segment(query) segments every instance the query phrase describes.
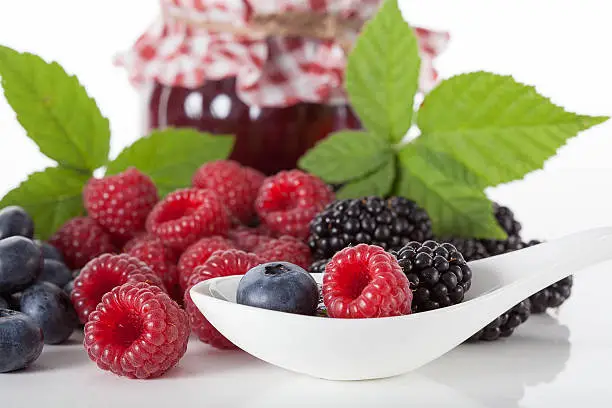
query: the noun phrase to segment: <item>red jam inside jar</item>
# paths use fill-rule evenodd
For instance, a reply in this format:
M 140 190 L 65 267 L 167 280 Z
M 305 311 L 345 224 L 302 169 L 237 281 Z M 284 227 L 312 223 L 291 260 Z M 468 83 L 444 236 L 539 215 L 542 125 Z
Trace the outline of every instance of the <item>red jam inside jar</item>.
M 238 98 L 235 88 L 235 78 L 227 78 L 217 81 L 207 81 L 201 88 L 191 89 L 155 84 L 148 104 L 149 116 L 148 124 L 150 128 L 181 127 L 188 127 L 215 134 L 231 134 L 235 136 L 235 145 L 230 158 L 248 166 L 253 167 L 267 174 L 272 174 L 281 170 L 295 168 L 300 157 L 318 141 L 335 131 L 347 129 L 361 129 L 361 124 L 349 105 L 332 105 L 308 103 L 300 103 L 286 107 L 256 107 L 247 105 Z

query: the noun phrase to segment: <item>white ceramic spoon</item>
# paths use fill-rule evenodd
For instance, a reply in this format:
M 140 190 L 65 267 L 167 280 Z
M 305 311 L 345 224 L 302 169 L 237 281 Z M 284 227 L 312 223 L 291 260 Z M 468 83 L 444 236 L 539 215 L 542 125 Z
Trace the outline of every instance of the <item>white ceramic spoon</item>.
M 325 379 L 340 380 L 359 380 L 389 377 L 409 372 L 439 357 L 463 342 L 478 330 L 522 300 L 555 282 L 581 270 L 612 259 L 612 227 L 586 231 L 511 253 L 470 263 L 473 273 L 473 282 L 468 299 L 461 304 L 433 311 L 404 316 L 372 319 L 333 319 L 289 314 L 235 304 L 235 295 L 240 276 L 213 279 L 200 283 L 191 289 L 191 296 L 196 305 L 213 325 L 224 335 L 243 350 L 269 363 L 294 371 Z M 320 283 L 321 275 L 314 274 L 315 279 Z

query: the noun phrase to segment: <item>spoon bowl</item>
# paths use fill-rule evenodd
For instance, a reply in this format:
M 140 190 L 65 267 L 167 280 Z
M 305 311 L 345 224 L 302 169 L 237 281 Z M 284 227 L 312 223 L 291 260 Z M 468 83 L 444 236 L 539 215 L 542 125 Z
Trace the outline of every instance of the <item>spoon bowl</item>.
M 201 282 L 192 288 L 190 294 L 195 304 L 215 327 L 232 342 L 245 351 L 267 362 L 289 370 L 329 380 L 361 380 L 391 377 L 412 371 L 441 356 L 466 340 L 473 334 L 520 301 L 565 277 L 598 264 L 612 259 L 612 228 L 600 228 L 586 231 L 511 253 L 469 263 L 473 273 L 472 287 L 463 303 L 441 309 L 404 316 L 369 319 L 336 319 L 297 315 L 246 306 L 235 303 L 235 294 L 241 276 L 222 277 Z M 312 274 L 316 281 L 321 284 L 322 274 Z

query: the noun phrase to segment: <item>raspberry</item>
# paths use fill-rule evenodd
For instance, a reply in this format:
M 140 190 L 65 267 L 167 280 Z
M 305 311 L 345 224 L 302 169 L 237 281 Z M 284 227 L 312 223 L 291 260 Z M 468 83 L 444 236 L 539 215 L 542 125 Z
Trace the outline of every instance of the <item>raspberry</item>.
M 112 253 L 116 251 L 110 235 L 91 218 L 83 217 L 77 217 L 65 223 L 50 239 L 50 243 L 61 252 L 67 265 L 72 269 L 80 269 L 91 260 L 100 255 L 106 253 Z
M 120 376 L 142 379 L 157 377 L 162 375 L 177 364 L 186 351 L 190 331 L 187 314 L 159 288 L 145 283 L 134 283 L 130 282 L 114 288 L 111 292 L 104 295 L 101 302 L 92 313 L 85 327 L 84 346 L 89 356 L 101 369 L 110 371 Z
M 135 246 L 145 241 L 153 240 L 158 238 L 154 235 L 145 231 L 141 231 L 136 233 L 134 237 L 123 245 L 122 250 L 123 253 L 127 253 Z
M 412 312 L 419 312 L 432 310 L 457 304 L 463 301 L 465 293 L 471 288 L 472 272 L 462 255 L 453 245 L 446 243 L 440 244 L 431 240 L 423 243 L 411 242 L 394 254 L 398 261 L 404 273 L 410 282 L 414 295 L 412 302 Z
M 306 269 L 311 265 L 311 255 L 308 246 L 303 242 L 291 236 L 283 236 L 277 239 L 272 239 L 257 246 L 253 251 L 256 254 L 265 261 L 268 262 L 283 261 L 292 263 Z
M 235 248 L 232 242 L 222 237 L 215 236 L 211 237 L 203 238 L 189 247 L 180 257 L 178 264 L 178 277 L 180 286 L 183 291 L 187 288 L 188 282 L 195 268 L 205 263 L 214 252 L 221 250 L 221 251 Z
M 124 248 L 128 248 L 124 252 L 146 263 L 162 280 L 167 291 L 174 300 L 182 301 L 182 292 L 178 280 L 178 275 L 176 265 L 178 256 L 173 250 L 163 245 L 160 239 L 150 235 L 144 234 L 139 237 L 135 238 L 128 242 Z
M 112 236 L 125 241 L 133 237 L 135 233 L 144 229 L 146 218 L 158 200 L 157 189 L 151 178 L 134 168 L 130 168 L 123 173 L 98 179 L 91 179 L 86 186 L 83 193 L 84 204 L 90 217 L 109 232 Z
M 381 247 L 360 244 L 354 247 L 348 247 L 337 253 L 331 260 L 326 269 L 323 280 L 323 300 L 330 317 L 341 318 L 368 318 L 394 316 L 410 314 L 411 310 L 412 293 L 408 281 L 396 259 Z
M 229 237 L 235 244 L 237 248 L 249 252 L 254 250 L 259 245 L 273 240 L 266 228 L 263 225 L 255 228 L 251 228 L 243 226 L 239 226 L 229 231 Z
M 380 246 L 387 250 L 398 250 L 404 245 L 411 241 L 422 242 L 432 237 L 431 221 L 427 213 L 414 202 L 402 197 L 393 197 L 386 199 L 379 197 L 364 197 L 357 199 L 340 200 L 332 203 L 316 216 L 310 226 L 310 234 L 308 243 L 316 260 L 330 258 L 338 251 L 348 246 L 362 243 Z
M 263 224 L 267 226 L 272 232 L 278 235 L 290 235 L 305 240 L 308 236 L 309 226 L 315 215 L 334 199 L 334 194 L 331 190 L 323 181 L 316 177 L 298 170 L 280 171 L 277 175 L 267 178 L 259 191 L 256 203 L 256 210 Z
M 165 245 L 176 249 L 183 250 L 201 238 L 214 235 L 223 235 L 228 232 L 230 224 L 229 216 L 226 209 L 216 194 L 209 190 L 190 188 L 178 190 L 169 194 L 166 198 L 157 204 L 149 215 L 146 225 L 147 231 L 159 237 Z
M 247 173 L 243 167 L 239 163 L 229 160 L 220 160 L 204 164 L 198 169 L 194 175 L 192 183 L 194 187 L 205 189 L 209 189 L 215 192 L 234 218 L 243 223 L 247 223 L 253 218 L 254 212 L 254 203 L 258 192 L 252 188 L 252 175 Z
M 265 262 L 254 254 L 234 249 L 215 253 L 202 265 L 196 268 L 188 282 L 189 289 L 196 284 L 211 278 L 234 275 L 243 275 L 252 268 Z M 212 326 L 197 308 L 190 297 L 189 290 L 185 290 L 184 304 L 190 320 L 192 330 L 202 342 L 209 344 L 215 348 L 226 349 L 232 349 L 237 347 L 228 340 Z
M 162 281 L 144 262 L 127 254 L 117 255 L 105 254 L 89 262 L 81 271 L 74 282 L 74 288 L 71 295 L 72 301 L 82 323 L 87 322 L 89 316 L 104 295 L 116 287 L 126 283 L 146 282 L 164 289 Z
M 245 174 L 251 190 L 252 194 L 257 197 L 259 190 L 263 184 L 265 180 L 266 176 L 262 173 L 252 168 L 248 167 L 244 167 Z

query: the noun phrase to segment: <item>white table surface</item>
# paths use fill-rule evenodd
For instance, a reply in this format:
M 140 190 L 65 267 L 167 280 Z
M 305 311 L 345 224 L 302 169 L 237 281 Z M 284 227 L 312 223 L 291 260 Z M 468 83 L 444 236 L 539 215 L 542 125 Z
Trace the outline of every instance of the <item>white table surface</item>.
M 263 408 L 284 407 L 451 407 L 455 408 L 474 407 L 508 408 L 513 407 L 566 407 L 587 403 L 589 407 L 612 406 L 612 381 L 609 373 L 612 366 L 612 319 L 607 315 L 605 302 L 612 284 L 611 262 L 581 272 L 577 277 L 573 297 L 555 314 L 533 317 L 510 338 L 492 343 L 465 344 L 413 373 L 385 380 L 354 382 L 335 382 L 316 379 L 286 371 L 258 360 L 241 351 L 218 351 L 195 340 L 191 341 L 187 353 L 176 367 L 161 378 L 153 380 L 128 380 L 100 370 L 89 360 L 81 345 L 82 335 L 76 335 L 68 345 L 46 346 L 41 357 L 29 370 L 0 376 L 1 407 L 79 407 L 83 408 L 112 407 L 236 407 Z M 406 353 L 419 353 L 417 349 Z

